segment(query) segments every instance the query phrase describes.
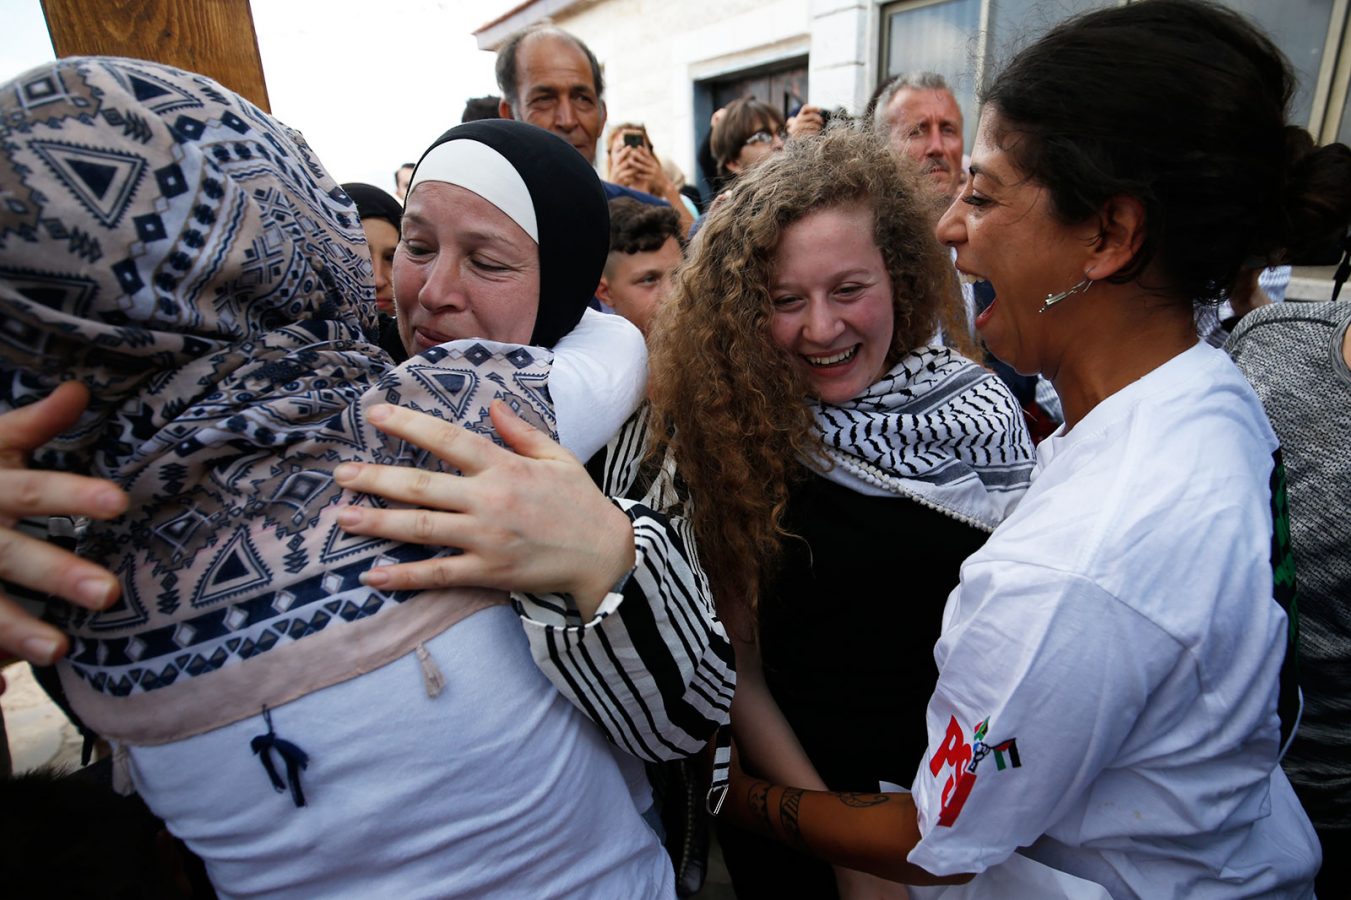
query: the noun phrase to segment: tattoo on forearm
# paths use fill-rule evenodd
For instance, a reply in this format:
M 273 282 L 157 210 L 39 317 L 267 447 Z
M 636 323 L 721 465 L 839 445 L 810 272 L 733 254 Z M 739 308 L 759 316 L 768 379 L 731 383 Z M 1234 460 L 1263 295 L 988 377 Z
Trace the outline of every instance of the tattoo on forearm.
M 842 792 L 837 794 L 840 802 L 847 806 L 855 808 L 867 808 L 889 802 L 890 798 L 885 794 L 850 792 Z
M 772 833 L 772 826 L 767 806 L 767 797 L 770 785 L 764 782 L 756 782 L 750 786 L 748 793 L 748 802 L 753 818 L 758 817 Z
M 801 844 L 801 837 L 798 816 L 803 790 L 796 788 L 785 788 L 779 804 L 779 813 L 780 821 L 786 837 L 790 842 L 796 845 Z

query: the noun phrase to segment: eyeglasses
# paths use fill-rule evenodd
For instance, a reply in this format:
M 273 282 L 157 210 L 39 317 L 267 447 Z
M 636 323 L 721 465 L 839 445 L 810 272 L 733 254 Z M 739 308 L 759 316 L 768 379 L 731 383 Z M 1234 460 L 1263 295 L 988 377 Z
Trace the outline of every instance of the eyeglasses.
M 781 128 L 776 131 L 771 131 L 763 129 L 757 131 L 750 135 L 744 142 L 744 146 L 749 146 L 761 144 L 772 144 L 776 137 L 781 140 L 787 140 L 787 132 L 785 128 Z

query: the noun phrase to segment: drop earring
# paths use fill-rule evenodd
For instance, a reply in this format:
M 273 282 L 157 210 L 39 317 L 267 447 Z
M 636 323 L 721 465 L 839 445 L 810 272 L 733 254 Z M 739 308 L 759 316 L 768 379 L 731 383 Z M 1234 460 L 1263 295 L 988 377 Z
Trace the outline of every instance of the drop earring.
M 1086 292 L 1092 285 L 1094 281 L 1086 277 L 1082 281 L 1065 291 L 1055 294 L 1047 294 L 1043 304 L 1038 310 L 1039 313 L 1043 313 L 1048 310 L 1051 306 L 1074 294 Z

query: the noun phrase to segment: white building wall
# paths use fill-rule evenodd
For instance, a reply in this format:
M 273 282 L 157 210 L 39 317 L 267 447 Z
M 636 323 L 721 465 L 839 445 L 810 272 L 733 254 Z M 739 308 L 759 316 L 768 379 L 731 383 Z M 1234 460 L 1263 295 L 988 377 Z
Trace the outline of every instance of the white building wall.
M 552 13 L 553 22 L 585 39 L 605 68 L 608 122 L 637 121 L 646 125 L 659 155 L 673 157 L 692 182 L 695 170 L 694 82 L 807 55 L 811 103 L 860 113 L 870 96 L 877 71 L 878 8 L 884 0 L 583 0 L 539 0 L 517 17 L 521 25 Z M 596 165 L 605 172 L 603 144 Z
M 877 68 L 875 48 L 877 44 L 877 3 L 872 0 L 811 0 L 809 79 L 812 102 L 831 109 L 842 107 L 850 113 L 862 113 L 871 94 Z
M 695 171 L 694 82 L 814 52 L 812 39 L 813 1 L 807 0 L 604 0 L 596 3 L 576 5 L 555 14 L 552 21 L 585 40 L 605 67 L 608 122 L 637 121 L 646 125 L 659 155 L 673 157 L 692 183 Z M 604 172 L 603 145 L 596 161 Z M 809 72 L 815 94 L 815 68 Z
M 854 114 L 862 113 L 881 72 L 881 8 L 890 0 L 528 0 L 477 31 L 480 48 L 492 48 L 510 31 L 551 15 L 556 23 L 585 39 L 606 69 L 609 122 L 634 121 L 645 123 L 660 155 L 674 159 L 691 182 L 696 181 L 695 138 L 694 103 L 694 83 L 780 61 L 808 57 L 809 101 L 828 108 L 842 107 Z M 1119 3 L 1126 0 L 999 0 L 982 3 L 981 38 L 972 40 L 971 80 L 979 85 L 986 60 L 986 41 L 992 39 L 995 66 L 1016 47 L 1072 13 Z M 1332 50 L 1338 40 L 1351 47 L 1351 17 L 1345 13 L 1351 0 L 1334 0 L 1333 22 L 1341 24 L 1329 34 L 1319 91 L 1332 91 L 1325 116 L 1316 102 L 1312 128 L 1326 142 L 1351 132 L 1346 85 L 1351 79 L 1351 54 L 1344 52 L 1333 73 Z M 977 109 L 964 109 L 969 124 L 975 121 Z M 603 146 L 597 168 L 604 172 Z

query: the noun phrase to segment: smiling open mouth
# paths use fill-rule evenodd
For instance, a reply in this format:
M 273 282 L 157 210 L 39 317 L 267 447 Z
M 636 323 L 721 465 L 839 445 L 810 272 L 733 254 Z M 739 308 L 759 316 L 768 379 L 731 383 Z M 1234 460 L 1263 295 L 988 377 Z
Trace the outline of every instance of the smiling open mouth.
M 803 357 L 810 366 L 819 368 L 837 365 L 848 362 L 858 353 L 861 346 L 857 344 L 845 350 L 828 356 L 813 357 L 804 355 Z

